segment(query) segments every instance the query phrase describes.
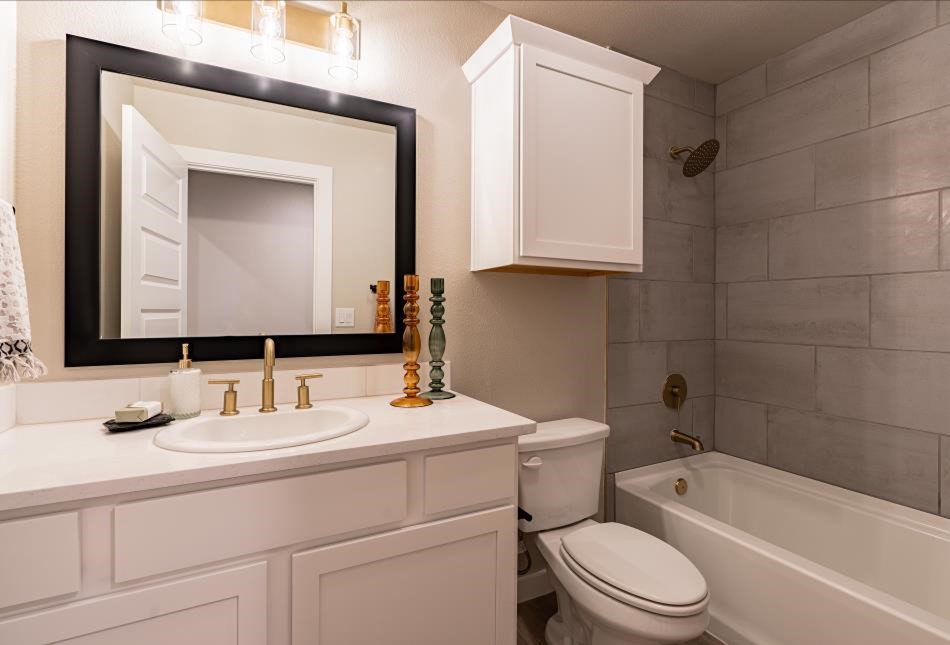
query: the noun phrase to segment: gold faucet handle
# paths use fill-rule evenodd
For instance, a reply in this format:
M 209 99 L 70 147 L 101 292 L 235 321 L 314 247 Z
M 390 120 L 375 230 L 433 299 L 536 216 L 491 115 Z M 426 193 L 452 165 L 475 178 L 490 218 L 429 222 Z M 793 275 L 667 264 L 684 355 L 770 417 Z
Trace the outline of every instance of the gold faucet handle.
M 308 409 L 313 407 L 310 401 L 310 396 L 309 387 L 307 384 L 307 380 L 313 378 L 321 378 L 324 376 L 320 373 L 307 373 L 298 375 L 295 377 L 299 384 L 297 389 L 298 401 L 294 409 Z
M 240 379 L 214 379 L 208 381 L 208 385 L 227 385 L 228 387 L 224 394 L 224 401 L 222 410 L 219 414 L 223 416 L 233 416 L 239 414 L 237 407 L 237 392 L 235 388 L 236 384 L 240 383 Z

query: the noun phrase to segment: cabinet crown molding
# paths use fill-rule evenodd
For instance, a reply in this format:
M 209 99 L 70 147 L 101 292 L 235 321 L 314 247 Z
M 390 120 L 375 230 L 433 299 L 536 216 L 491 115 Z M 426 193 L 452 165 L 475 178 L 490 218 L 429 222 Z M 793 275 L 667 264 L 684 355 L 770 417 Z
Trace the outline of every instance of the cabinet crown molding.
M 470 84 L 480 77 L 510 46 L 527 44 L 561 54 L 582 62 L 622 75 L 648 85 L 659 72 L 661 68 L 609 49 L 557 31 L 509 14 L 461 68 Z

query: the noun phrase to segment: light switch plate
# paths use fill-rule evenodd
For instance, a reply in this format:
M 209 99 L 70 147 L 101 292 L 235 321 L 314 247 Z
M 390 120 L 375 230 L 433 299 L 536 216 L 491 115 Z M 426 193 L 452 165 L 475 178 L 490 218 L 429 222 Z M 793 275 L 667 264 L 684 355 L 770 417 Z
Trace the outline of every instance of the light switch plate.
M 355 327 L 355 308 L 335 308 L 335 317 L 336 321 L 335 326 L 340 327 Z

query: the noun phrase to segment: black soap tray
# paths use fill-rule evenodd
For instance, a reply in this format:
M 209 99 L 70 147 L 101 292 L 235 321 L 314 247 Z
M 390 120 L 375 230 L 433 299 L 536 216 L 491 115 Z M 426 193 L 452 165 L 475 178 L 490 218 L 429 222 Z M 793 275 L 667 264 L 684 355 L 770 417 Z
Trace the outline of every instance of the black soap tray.
M 154 427 L 164 426 L 172 422 L 175 418 L 170 415 L 162 413 L 140 422 L 131 422 L 121 423 L 114 420 L 110 420 L 103 423 L 104 427 L 111 432 L 123 432 Z

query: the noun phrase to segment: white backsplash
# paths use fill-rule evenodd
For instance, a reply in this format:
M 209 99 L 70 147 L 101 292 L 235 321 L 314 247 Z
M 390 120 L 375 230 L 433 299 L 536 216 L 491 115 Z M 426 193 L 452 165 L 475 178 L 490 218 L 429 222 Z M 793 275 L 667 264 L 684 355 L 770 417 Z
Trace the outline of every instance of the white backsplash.
M 0 433 L 16 424 L 16 386 L 12 384 L 0 386 Z
M 120 379 L 30 382 L 0 387 L 0 432 L 14 425 L 34 424 L 113 417 L 115 409 L 137 400 L 160 400 L 163 377 Z M 309 380 L 311 399 L 315 401 L 400 393 L 403 386 L 403 369 L 401 363 L 379 365 L 312 369 L 275 370 L 275 399 L 278 404 L 296 402 L 296 375 L 312 371 L 323 374 L 323 378 Z M 241 379 L 237 386 L 239 407 L 260 405 L 262 371 L 251 372 L 202 374 L 201 406 L 203 410 L 221 408 L 225 386 L 207 384 L 208 379 Z M 422 363 L 419 373 L 422 378 L 420 387 L 428 383 L 428 363 Z M 451 386 L 451 365 L 447 361 L 445 368 L 446 390 Z

